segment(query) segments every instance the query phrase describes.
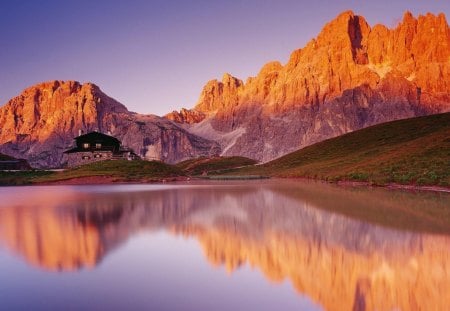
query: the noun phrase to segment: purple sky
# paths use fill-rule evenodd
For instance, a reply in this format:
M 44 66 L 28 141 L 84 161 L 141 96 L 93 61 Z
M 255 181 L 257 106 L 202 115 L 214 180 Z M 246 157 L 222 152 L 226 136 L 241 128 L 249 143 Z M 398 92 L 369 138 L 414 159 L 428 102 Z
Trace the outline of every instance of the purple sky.
M 138 1 L 47 1 L 23 0 L 19 1 L 1 1 L 0 9 L 0 106 L 29 86 L 42 81 L 53 80 L 75 80 L 95 83 L 107 94 L 123 103 L 132 111 L 162 115 L 174 109 L 193 107 L 204 84 L 209 80 L 221 77 L 226 72 L 245 80 L 249 76 L 256 75 L 263 64 L 271 60 L 286 62 L 292 50 L 302 47 L 319 33 L 324 24 L 343 11 L 350 9 L 357 14 L 365 16 L 370 25 L 381 23 L 393 28 L 400 20 L 405 10 L 409 10 L 415 15 L 430 12 L 435 13 L 444 12 L 448 18 L 450 14 L 450 0 L 381 0 L 373 1 L 357 0 L 311 1 L 295 0 L 236 0 L 220 1 L 210 0 L 172 1 L 168 0 Z

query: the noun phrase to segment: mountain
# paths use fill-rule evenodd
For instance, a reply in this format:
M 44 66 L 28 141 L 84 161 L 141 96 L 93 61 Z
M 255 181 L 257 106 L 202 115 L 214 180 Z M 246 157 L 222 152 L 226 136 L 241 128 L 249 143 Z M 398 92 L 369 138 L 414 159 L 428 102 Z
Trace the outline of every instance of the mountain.
M 52 81 L 35 85 L 26 89 L 18 96 L 10 100 L 7 104 L 0 108 L 0 152 L 13 156 L 28 159 L 31 165 L 35 167 L 57 167 L 64 163 L 63 151 L 73 144 L 73 139 L 81 131 L 86 132 L 96 130 L 110 133 L 121 140 L 123 144 L 129 147 L 142 156 L 149 159 L 160 159 L 170 163 L 177 162 L 193 157 L 214 155 L 220 151 L 219 147 L 216 143 L 189 133 L 169 120 L 152 115 L 143 115 L 128 111 L 125 106 L 103 93 L 96 85 L 89 83 L 82 84 L 74 81 Z
M 221 143 L 222 155 L 238 155 L 267 161 L 320 141 L 372 125 L 393 120 L 450 111 L 450 31 L 444 14 L 414 17 L 407 11 L 401 21 L 393 30 L 381 25 L 369 26 L 363 17 L 348 11 L 341 14 L 334 20 L 325 25 L 320 34 L 303 48 L 293 52 L 285 66 L 278 62 L 271 62 L 263 66 L 257 76 L 249 78 L 245 82 L 226 73 L 221 81 L 213 80 L 206 84 L 194 109 L 170 113 L 166 117 L 180 124 L 190 132 Z
M 286 64 L 271 62 L 263 66 L 257 76 L 243 81 L 226 73 L 221 81 L 213 80 L 206 84 L 194 109 L 175 111 L 163 117 L 139 114 L 128 111 L 125 106 L 104 94 L 96 85 L 89 83 L 83 84 L 73 81 L 51 81 L 32 86 L 0 108 L 0 152 L 19 158 L 26 158 L 34 167 L 55 167 L 64 164 L 63 151 L 71 145 L 79 130 L 109 132 L 146 159 L 159 159 L 172 163 L 195 157 L 216 155 L 243 156 L 261 161 L 268 161 L 320 141 L 383 122 L 450 111 L 450 31 L 444 14 L 414 17 L 407 11 L 397 27 L 390 29 L 382 25 L 369 26 L 363 17 L 348 10 L 326 25 L 318 36 L 301 49 L 294 51 Z

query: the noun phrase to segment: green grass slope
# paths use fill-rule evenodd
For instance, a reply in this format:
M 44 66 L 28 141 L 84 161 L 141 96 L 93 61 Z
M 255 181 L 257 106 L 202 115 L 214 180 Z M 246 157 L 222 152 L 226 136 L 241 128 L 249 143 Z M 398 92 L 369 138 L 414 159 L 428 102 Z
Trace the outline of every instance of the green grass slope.
M 19 185 L 45 183 L 62 182 L 69 180 L 91 177 L 108 177 L 104 182 L 150 182 L 186 176 L 199 175 L 205 171 L 210 172 L 221 172 L 233 168 L 249 165 L 253 165 L 257 161 L 242 157 L 218 157 L 214 158 L 201 158 L 185 161 L 176 165 L 172 165 L 157 161 L 149 161 L 139 160 L 135 161 L 117 160 L 111 160 L 92 163 L 58 172 L 37 170 L 13 172 L 4 172 L 0 171 L 0 185 Z
M 0 185 L 18 185 L 38 183 L 57 182 L 72 179 L 90 177 L 109 177 L 119 182 L 144 182 L 159 181 L 163 179 L 179 177 L 186 175 L 183 171 L 172 165 L 157 161 L 144 161 L 140 160 L 134 161 L 118 160 L 112 161 L 104 161 L 92 163 L 78 167 L 59 172 L 43 171 L 38 170 L 25 172 L 0 172 Z
M 257 163 L 255 160 L 244 157 L 236 156 L 230 157 L 215 157 L 211 158 L 203 157 L 188 160 L 181 162 L 176 165 L 177 167 L 185 172 L 190 175 L 200 175 L 205 172 L 209 174 L 213 174 L 220 173 L 227 170 L 244 166 L 253 165 Z
M 289 154 L 263 165 L 244 168 L 228 174 L 260 174 L 281 177 L 304 177 L 335 181 L 343 180 L 371 182 L 377 184 L 397 183 L 408 184 L 450 186 L 450 113 L 401 120 L 377 125 L 318 143 Z
M 41 178 L 45 178 L 50 176 L 54 174 L 54 173 L 47 171 L 31 170 L 26 171 L 17 171 L 13 172 L 5 171 L 0 171 L 0 186 L 26 185 L 31 184 Z
M 255 165 L 256 161 L 242 157 L 230 157 L 198 158 L 171 165 L 156 161 L 102 161 L 59 172 L 32 171 L 26 172 L 0 172 L 0 185 L 22 184 L 59 181 L 77 178 L 96 176 L 110 177 L 118 181 L 154 181 L 173 177 L 202 175 L 204 171 L 211 175 L 297 177 L 304 177 L 335 181 L 345 180 L 369 182 L 382 185 L 387 183 L 450 186 L 450 113 L 402 120 L 377 125 L 318 143 L 287 155 L 263 165 Z
M 181 176 L 185 176 L 183 172 L 174 166 L 158 161 L 149 161 L 137 160 L 133 161 L 121 160 L 115 160 L 111 161 L 103 161 L 92 163 L 53 174 L 53 175 L 42 178 L 38 181 L 51 181 L 71 179 L 76 178 L 98 176 L 111 177 L 115 178 L 119 181 L 149 181 Z

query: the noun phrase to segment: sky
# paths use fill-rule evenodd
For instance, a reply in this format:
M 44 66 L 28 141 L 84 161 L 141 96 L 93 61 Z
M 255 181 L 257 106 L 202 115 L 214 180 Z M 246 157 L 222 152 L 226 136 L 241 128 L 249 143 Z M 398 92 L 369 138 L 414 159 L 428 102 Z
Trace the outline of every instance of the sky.
M 444 0 L 336 0 L 332 1 L 310 0 L 200 0 L 96 1 L 6 0 L 0 2 L 0 106 L 29 86 L 48 80 L 72 80 L 95 83 L 108 95 L 123 103 L 131 111 L 161 115 L 182 107 L 193 108 L 203 87 L 210 79 L 220 79 L 225 72 L 244 80 L 255 75 L 266 62 L 276 60 L 286 63 L 292 51 L 302 47 L 319 33 L 325 23 L 333 19 L 341 12 L 349 9 L 365 17 L 371 26 L 381 22 L 390 28 L 396 26 L 407 9 L 415 15 L 444 12 L 449 19 L 450 13 L 450 0 Z

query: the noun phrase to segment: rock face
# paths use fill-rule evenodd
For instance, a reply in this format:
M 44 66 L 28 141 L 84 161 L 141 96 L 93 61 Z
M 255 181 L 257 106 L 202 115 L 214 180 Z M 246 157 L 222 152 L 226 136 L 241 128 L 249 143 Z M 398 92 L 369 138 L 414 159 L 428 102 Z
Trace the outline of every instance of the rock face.
M 123 145 L 133 149 L 137 153 L 148 159 L 160 159 L 170 163 L 193 157 L 204 155 L 210 155 L 221 152 L 217 144 L 191 134 L 168 120 L 152 115 L 142 115 L 130 112 L 121 104 L 103 93 L 96 85 L 89 83 L 83 84 L 73 81 L 52 81 L 33 86 L 25 90 L 18 96 L 12 99 L 4 106 L 0 108 L 0 152 L 13 156 L 28 159 L 31 165 L 35 167 L 59 167 L 66 161 L 62 152 L 70 146 L 81 129 L 84 133 L 95 130 L 102 132 L 107 132 L 121 140 Z
M 316 39 L 311 40 L 304 48 L 294 51 L 286 65 L 275 62 L 267 63 L 257 75 L 244 82 L 228 74 L 224 75 L 222 81 L 212 80 L 206 84 L 194 109 L 190 113 L 183 110 L 182 114 L 204 113 L 207 117 L 201 122 L 192 125 L 192 118 L 187 122 L 181 118 L 172 120 L 183 123 L 186 129 L 201 136 L 216 140 L 222 145 L 222 155 L 239 155 L 266 161 L 319 141 L 382 122 L 428 114 L 450 111 L 450 31 L 444 14 L 435 15 L 429 14 L 415 18 L 407 11 L 403 19 L 395 29 L 389 29 L 382 25 L 370 27 L 363 17 L 348 10 L 326 25 Z
M 182 108 L 179 112 L 175 110 L 170 113 L 165 115 L 164 117 L 172 121 L 179 123 L 184 123 L 191 124 L 200 122 L 205 118 L 205 114 L 199 111 L 184 109 L 186 108 Z
M 68 147 L 80 129 L 85 132 L 95 130 L 110 132 L 137 153 L 147 158 L 174 162 L 196 156 L 220 154 L 228 156 L 237 155 L 267 161 L 319 141 L 382 122 L 428 114 L 450 111 L 450 31 L 444 14 L 413 17 L 408 11 L 395 29 L 389 29 L 382 25 L 370 27 L 363 17 L 349 11 L 343 13 L 324 27 L 320 34 L 303 48 L 293 52 L 286 65 L 273 61 L 264 66 L 257 75 L 244 82 L 226 73 L 221 81 L 213 80 L 206 84 L 194 109 L 170 113 L 163 118 L 129 112 L 123 105 L 102 93 L 96 85 L 86 83 L 54 81 L 40 84 L 29 88 L 0 108 L 0 152 L 29 160 L 31 165 L 39 167 L 57 167 L 65 162 L 61 152 Z

